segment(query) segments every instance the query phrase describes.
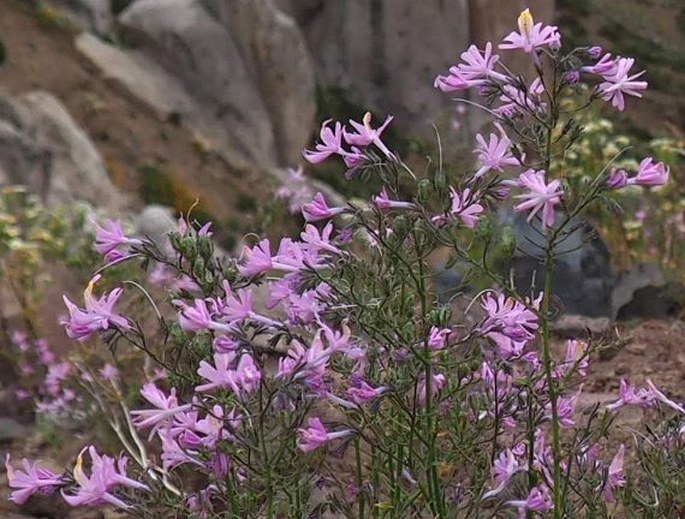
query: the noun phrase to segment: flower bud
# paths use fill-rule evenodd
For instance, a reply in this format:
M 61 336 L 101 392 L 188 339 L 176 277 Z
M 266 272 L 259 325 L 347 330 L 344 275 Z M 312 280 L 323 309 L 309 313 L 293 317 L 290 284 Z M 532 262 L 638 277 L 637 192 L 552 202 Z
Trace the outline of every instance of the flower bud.
M 433 189 L 432 182 L 428 179 L 424 178 L 419 181 L 417 189 L 417 201 L 421 204 L 427 204 L 430 200 L 432 193 Z
M 436 190 L 441 190 L 445 189 L 446 185 L 446 176 L 444 171 L 442 168 L 438 168 L 435 173 L 433 183 Z
M 213 255 L 213 245 L 210 238 L 202 236 L 198 238 L 197 246 L 199 254 L 205 261 L 209 261 Z
M 507 259 L 512 258 L 516 251 L 517 243 L 515 234 L 512 228 L 508 226 L 506 226 L 502 229 L 500 241 L 501 249 L 503 256 Z

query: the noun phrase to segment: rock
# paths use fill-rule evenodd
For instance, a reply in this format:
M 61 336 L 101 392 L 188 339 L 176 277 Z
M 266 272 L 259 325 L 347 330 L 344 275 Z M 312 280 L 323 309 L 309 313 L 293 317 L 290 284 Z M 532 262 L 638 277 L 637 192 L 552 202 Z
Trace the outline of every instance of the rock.
M 226 27 L 237 44 L 249 73 L 260 92 L 264 103 L 270 114 L 281 164 L 293 165 L 301 162 L 302 149 L 308 144 L 315 122 L 316 108 L 315 75 L 312 61 L 303 35 L 295 20 L 278 9 L 272 0 L 202 0 L 203 5 Z
M 22 439 L 27 435 L 27 428 L 13 419 L 6 417 L 0 417 L 0 442 L 5 442 Z
M 606 245 L 596 234 L 590 225 L 580 220 L 571 225 L 568 236 L 555 248 L 557 256 L 553 274 L 553 294 L 560 299 L 562 313 L 581 315 L 591 317 L 611 317 L 611 300 L 614 278 L 610 262 L 610 254 Z M 501 211 L 500 220 L 514 229 L 520 253 L 514 257 L 508 267 L 513 268 L 515 285 L 520 293 L 528 293 L 532 285 L 536 292 L 541 290 L 544 278 L 542 252 L 545 241 L 538 224 L 529 225 L 524 214 Z
M 453 102 L 449 96 L 442 95 L 433 88 L 433 78 L 453 64 L 460 51 L 467 46 L 470 31 L 467 0 L 425 0 L 421 2 L 406 0 L 298 1 L 290 1 L 291 12 L 302 28 L 316 64 L 317 77 L 322 86 L 348 95 L 350 101 L 360 106 L 396 116 L 395 126 L 434 141 L 434 132 L 431 125 L 444 113 L 450 113 Z M 452 132 L 446 130 L 442 136 L 445 141 Z
M 148 236 L 156 243 L 158 247 L 163 248 L 167 241 L 167 233 L 177 230 L 177 221 L 174 217 L 173 210 L 169 207 L 153 204 L 145 207 L 135 219 L 136 234 L 144 236 Z
M 635 265 L 618 277 L 611 298 L 611 306 L 612 316 L 616 318 L 623 312 L 622 318 L 639 317 L 650 311 L 650 304 L 654 302 L 654 296 L 658 289 L 666 285 L 666 281 L 659 265 L 655 263 L 640 263 Z
M 196 108 L 196 104 L 179 80 L 169 73 L 159 64 L 141 52 L 131 50 L 127 51 L 109 44 L 89 33 L 84 32 L 76 37 L 75 46 L 77 50 L 99 68 L 105 78 L 115 80 L 120 83 L 133 95 L 145 102 L 162 120 L 166 120 L 174 113 L 181 115 L 182 120 L 187 119 Z
M 550 323 L 550 329 L 557 335 L 567 338 L 581 338 L 589 335 L 594 336 L 602 336 L 611 330 L 611 322 L 609 318 L 602 317 L 594 318 L 578 315 L 562 315 L 558 318 Z
M 13 99 L 7 98 L 2 101 L 0 112 L 0 183 L 11 183 L 27 185 L 34 192 L 39 195 L 47 205 L 53 206 L 84 200 L 107 210 L 118 210 L 124 203 L 122 196 L 109 179 L 102 159 L 89 137 L 75 122 L 60 101 L 47 92 L 33 91 Z
M 92 30 L 100 34 L 106 34 L 110 32 L 114 20 L 109 1 L 105 0 L 53 0 L 51 3 L 69 18 L 73 22 L 87 30 Z
M 118 18 L 130 39 L 132 44 L 136 44 L 152 58 L 181 79 L 195 99 L 210 110 L 213 122 L 222 127 L 233 151 L 263 169 L 275 165 L 276 161 L 274 134 L 268 111 L 260 95 L 258 85 L 250 75 L 235 40 L 222 24 L 210 15 L 197 0 L 138 0 L 129 6 Z

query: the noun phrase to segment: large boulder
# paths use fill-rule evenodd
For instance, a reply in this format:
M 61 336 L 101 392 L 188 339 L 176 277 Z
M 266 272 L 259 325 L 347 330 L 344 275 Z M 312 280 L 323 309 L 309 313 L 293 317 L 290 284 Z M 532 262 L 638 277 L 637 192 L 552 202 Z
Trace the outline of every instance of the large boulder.
M 302 150 L 308 142 L 315 122 L 316 108 L 315 75 L 313 65 L 303 34 L 294 19 L 278 9 L 273 0 L 201 0 L 209 12 L 227 28 L 239 48 L 248 72 L 258 88 L 272 121 L 280 164 L 293 165 L 300 162 Z
M 198 0 L 138 0 L 128 7 L 119 17 L 119 21 L 128 32 L 128 36 L 149 55 L 181 78 L 194 97 L 210 108 L 214 123 L 219 123 L 226 131 L 230 140 L 228 144 L 260 168 L 276 165 L 275 140 L 270 117 L 255 79 L 250 74 L 236 41 L 224 25 L 210 15 Z
M 556 257 L 553 273 L 553 293 L 558 299 L 561 305 L 560 311 L 566 314 L 574 314 L 592 317 L 612 317 L 612 294 L 615 282 L 615 278 L 611 265 L 609 249 L 588 223 L 579 220 L 571 223 L 569 232 L 557 246 L 555 251 Z M 544 268 L 543 249 L 545 245 L 545 238 L 535 220 L 532 225 L 526 222 L 526 216 L 520 213 L 502 212 L 501 219 L 513 228 L 517 241 L 519 252 L 507 267 L 514 270 L 514 281 L 519 293 L 528 293 L 532 289 L 537 292 L 543 289 Z M 560 215 L 557 224 L 561 221 Z
M 319 82 L 325 87 L 342 88 L 356 104 L 396 116 L 396 124 L 401 128 L 433 139 L 432 125 L 441 114 L 452 106 L 450 96 L 440 95 L 433 87 L 433 78 L 454 62 L 460 50 L 466 48 L 469 37 L 468 0 L 367 0 L 282 2 L 284 9 L 290 5 L 291 12 L 303 29 L 315 60 Z
M 26 185 L 48 205 L 53 206 L 84 200 L 102 208 L 115 211 L 121 207 L 124 201 L 122 196 L 109 179 L 102 159 L 90 138 L 76 123 L 61 102 L 49 93 L 41 91 L 34 91 L 15 98 L 5 98 L 0 101 L 0 183 Z

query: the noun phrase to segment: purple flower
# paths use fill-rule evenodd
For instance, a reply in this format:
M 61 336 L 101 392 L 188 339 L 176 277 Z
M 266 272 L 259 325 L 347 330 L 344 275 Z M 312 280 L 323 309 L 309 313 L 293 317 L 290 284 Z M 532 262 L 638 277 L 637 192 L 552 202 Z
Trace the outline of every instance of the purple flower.
M 380 193 L 372 197 L 372 203 L 378 208 L 382 210 L 395 208 L 398 209 L 411 209 L 415 207 L 414 203 L 409 202 L 405 202 L 393 200 L 390 199 L 386 190 L 384 186 Z
M 474 151 L 477 157 L 478 163 L 480 167 L 474 175 L 475 179 L 479 178 L 489 171 L 494 170 L 502 172 L 504 167 L 509 166 L 516 166 L 520 165 L 520 161 L 514 157 L 510 150 L 512 143 L 501 126 L 497 125 L 500 135 L 491 132 L 488 143 L 481 134 L 477 134 L 476 138 L 479 144 Z
M 450 68 L 447 76 L 438 75 L 434 82 L 434 86 L 444 92 L 448 92 L 457 91 L 485 84 L 489 80 L 503 82 L 508 81 L 508 76 L 495 71 L 495 66 L 500 59 L 498 55 L 492 53 L 492 44 L 488 41 L 484 51 L 480 51 L 475 45 L 470 46 L 469 49 L 461 54 L 462 62 Z
M 107 503 L 119 508 L 126 509 L 130 506 L 109 491 L 116 486 L 121 485 L 138 490 L 150 491 L 146 485 L 130 478 L 126 474 L 126 468 L 127 458 L 121 457 L 115 464 L 115 460 L 105 455 L 101 456 L 96 452 L 95 448 L 91 446 L 82 450 L 78 457 L 73 472 L 74 479 L 77 486 L 66 493 L 62 489 L 62 495 L 66 502 L 72 506 L 98 505 Z M 83 469 L 83 454 L 87 449 L 91 460 L 91 473 L 90 478 Z
M 610 503 L 614 502 L 613 490 L 617 488 L 625 486 L 626 482 L 623 472 L 625 450 L 625 446 L 621 444 L 609 467 L 607 474 L 607 478 L 605 482 L 604 493 L 605 500 Z
M 605 81 L 600 84 L 598 88 L 599 95 L 606 101 L 611 101 L 612 105 L 622 112 L 625 106 L 624 94 L 630 95 L 638 97 L 642 97 L 640 91 L 646 89 L 648 85 L 646 81 L 636 81 L 636 79 L 643 75 L 645 70 L 633 75 L 629 75 L 629 71 L 634 63 L 634 59 L 630 58 L 619 58 L 615 63 L 615 68 L 601 75 Z
M 345 208 L 331 208 L 328 206 L 322 193 L 317 192 L 313 201 L 302 206 L 302 214 L 307 222 L 312 222 L 330 218 L 345 211 Z
M 526 517 L 525 511 L 547 512 L 555 508 L 547 486 L 539 485 L 531 490 L 526 500 L 520 501 L 510 501 L 506 502 L 507 505 L 517 507 L 520 517 Z
M 529 9 L 525 9 L 518 18 L 519 32 L 511 32 L 498 47 L 503 50 L 522 49 L 527 53 L 533 53 L 537 48 L 546 46 L 557 50 L 561 44 L 561 38 L 556 26 L 543 26 L 542 22 L 535 24 Z
M 668 181 L 670 169 L 662 162 L 655 163 L 653 157 L 647 157 L 641 161 L 636 177 L 627 180 L 627 184 L 634 184 L 646 186 L 658 186 L 663 185 Z
M 534 331 L 538 329 L 538 317 L 534 312 L 521 303 L 512 298 L 508 298 L 504 294 L 500 294 L 496 299 L 488 294 L 482 299 L 482 306 L 488 315 L 481 327 L 481 332 L 487 336 L 493 332 L 498 332 L 516 341 L 528 341 L 534 337 Z
M 419 381 L 416 392 L 418 397 L 418 403 L 422 406 L 426 404 L 427 398 L 433 398 L 437 396 L 447 382 L 446 378 L 443 374 L 437 373 L 432 374 L 431 382 L 430 395 L 428 395 L 428 390 L 425 378 Z
M 612 411 L 626 405 L 635 405 L 643 407 L 655 407 L 658 396 L 653 391 L 645 389 L 636 389 L 628 384 L 624 379 L 621 379 L 619 387 L 619 399 L 615 402 L 606 406 L 608 410 Z
M 24 505 L 33 494 L 38 493 L 44 495 L 53 493 L 58 487 L 65 485 L 62 477 L 42 467 L 38 467 L 38 462 L 31 463 L 25 458 L 22 460 L 23 470 L 18 470 L 13 468 L 10 463 L 10 455 L 7 453 L 5 463 L 9 487 L 15 489 L 10 496 L 9 500 L 18 505 Z
M 467 228 L 474 228 L 480 215 L 484 210 L 483 206 L 473 200 L 471 192 L 467 187 L 461 195 L 450 186 L 450 196 L 452 201 L 451 214 L 459 217 Z
M 527 463 L 521 463 L 517 457 L 511 449 L 507 449 L 500 453 L 495 461 L 492 468 L 492 474 L 496 482 L 497 486 L 483 495 L 483 500 L 499 494 L 507 485 L 512 476 L 517 473 L 528 469 Z
M 427 341 L 428 348 L 432 350 L 440 350 L 446 347 L 449 334 L 451 333 L 451 328 L 446 328 L 440 329 L 435 326 L 431 327 Z
M 549 226 L 553 225 L 555 216 L 554 210 L 554 206 L 560 203 L 563 192 L 560 188 L 561 185 L 559 180 L 553 180 L 547 184 L 545 181 L 545 172 L 541 170 L 536 170 L 530 169 L 520 175 L 518 182 L 521 187 L 527 188 L 529 192 L 514 197 L 525 200 L 513 208 L 518 212 L 530 210 L 527 220 L 529 223 L 537 213 L 542 209 L 542 215 L 541 219 L 543 232 Z
M 353 374 L 350 378 L 350 385 L 346 392 L 348 398 L 357 405 L 361 405 L 369 403 L 378 398 L 381 394 L 388 389 L 384 387 L 375 388 L 370 385 L 361 377 Z
M 628 173 L 622 169 L 612 168 L 609 177 L 606 182 L 607 188 L 612 189 L 619 189 L 625 187 L 628 183 Z
M 95 251 L 102 255 L 108 261 L 113 261 L 123 256 L 122 252 L 117 249 L 123 245 L 141 245 L 141 240 L 128 238 L 124 234 L 120 222 L 108 219 L 102 227 L 95 223 L 95 242 L 94 247 Z
M 84 292 L 85 309 L 79 308 L 65 296 L 62 297 L 69 312 L 69 319 L 60 323 L 64 326 L 68 336 L 79 341 L 85 341 L 93 332 L 109 329 L 110 325 L 114 325 L 126 330 L 131 328 L 127 319 L 113 311 L 114 306 L 123 292 L 120 288 L 115 289 L 96 300 L 92 294 L 94 285 L 101 277 L 98 273 L 90 282 Z
M 270 249 L 270 244 L 268 239 L 264 239 L 252 248 L 245 246 L 242 251 L 243 264 L 237 268 L 241 276 L 250 277 L 262 274 L 273 268 L 272 259 Z
M 330 441 L 352 435 L 353 431 L 349 429 L 336 432 L 329 433 L 318 418 L 308 418 L 308 428 L 301 428 L 297 430 L 298 438 L 297 443 L 297 447 L 304 452 L 310 452 L 320 447 Z
M 140 392 L 142 397 L 155 407 L 151 409 L 132 410 L 133 424 L 140 429 L 152 426 L 150 439 L 160 427 L 168 423 L 169 419 L 180 413 L 183 413 L 191 408 L 191 404 L 179 405 L 176 395 L 176 389 L 172 388 L 168 396 L 153 383 L 150 382 L 143 385 Z
M 595 59 L 599 58 L 603 51 L 602 47 L 600 46 L 595 45 L 595 46 L 590 47 L 587 51 L 588 56 L 593 59 Z
M 375 129 L 371 128 L 371 122 L 372 114 L 366 111 L 361 124 L 352 120 L 348 121 L 357 133 L 348 133 L 343 127 L 343 135 L 346 142 L 352 146 L 358 146 L 365 147 L 373 143 L 388 159 L 393 160 L 394 156 L 380 138 L 385 129 L 393 119 L 393 116 L 388 116 L 384 122 L 379 128 Z M 356 161 L 353 161 L 353 165 L 356 165 Z M 351 167 L 349 163 L 347 167 Z
M 204 392 L 219 388 L 231 389 L 236 395 L 240 396 L 244 393 L 251 393 L 258 387 L 261 379 L 261 373 L 250 354 L 244 353 L 240 358 L 235 369 L 231 367 L 234 363 L 236 356 L 234 352 L 228 353 L 216 353 L 213 355 L 214 363 L 214 367 L 206 361 L 202 360 L 196 373 L 209 383 L 200 385 L 195 388 L 195 392 Z
M 315 151 L 305 150 L 303 154 L 304 158 L 309 162 L 313 164 L 318 164 L 324 161 L 333 154 L 341 153 L 342 149 L 343 126 L 338 122 L 336 122 L 332 131 L 328 126 L 331 121 L 330 119 L 323 122 L 320 132 L 321 143 L 317 143 L 315 147 Z

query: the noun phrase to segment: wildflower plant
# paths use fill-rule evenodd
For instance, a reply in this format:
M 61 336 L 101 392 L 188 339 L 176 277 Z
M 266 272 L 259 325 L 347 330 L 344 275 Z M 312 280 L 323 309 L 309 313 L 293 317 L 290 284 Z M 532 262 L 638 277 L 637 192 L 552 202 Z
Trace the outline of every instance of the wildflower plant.
M 437 76 L 435 86 L 445 92 L 472 92 L 474 103 L 493 117 L 492 133 L 476 137 L 474 172 L 458 175 L 434 164 L 425 176 L 416 175 L 382 139 L 391 117 L 377 125 L 366 115 L 361 122 L 323 122 L 320 143 L 303 155 L 311 164 L 342 160 L 350 183 L 372 174 L 381 179 L 384 188 L 367 202 L 333 207 L 320 192 L 301 205 L 305 226 L 298 237 L 283 237 L 277 244 L 263 238 L 245 246 L 238 259 L 216 256 L 208 225 L 198 230 L 183 218 L 170 238 L 171 255 L 144 237 L 128 237 L 113 223 L 96 230 L 96 249 L 111 263 L 142 261 L 144 266 L 163 265 L 167 280 L 184 280 L 171 288 L 168 312 L 150 295 L 162 333 L 149 340 L 150 331 L 117 308 L 129 289 L 142 290 L 142 285 L 108 288 L 91 281 L 83 302 L 65 299 L 69 312 L 65 330 L 78 341 L 98 335 L 112 348 L 128 342 L 164 369 L 141 384 L 139 402 L 131 408 L 122 398 L 110 404 L 110 419 L 128 455 L 112 458 L 89 446 L 79 456 L 74 469 L 58 476 L 26 460 L 22 471 L 8 462 L 13 501 L 22 503 L 33 493 L 59 492 L 72 505 L 112 504 L 135 517 L 318 517 L 328 512 L 344 517 L 437 518 L 496 516 L 605 517 L 632 495 L 644 500 L 645 481 L 626 468 L 629 448 L 606 443 L 616 415 L 628 404 L 661 409 L 672 420 L 664 440 L 682 445 L 685 410 L 651 383 L 639 389 L 624 381 L 614 403 L 579 409 L 593 344 L 571 339 L 563 352 L 553 351 L 550 336 L 552 271 L 559 248 L 588 207 L 626 185 L 657 186 L 666 182 L 669 168 L 647 157 L 634 171 L 618 171 L 609 161 L 582 182 L 571 184 L 554 162 L 575 144 L 583 131 L 562 101 L 570 97 L 585 103 L 606 102 L 622 111 L 628 96 L 640 96 L 647 84 L 628 58 L 614 57 L 593 46 L 562 54 L 559 29 L 535 22 L 527 9 L 519 17 L 519 28 L 497 46 L 470 47 L 446 74 Z M 495 267 L 495 252 L 513 254 L 517 243 L 496 228 L 495 210 L 508 200 L 546 240 L 538 252 L 544 291 L 519 293 Z M 438 302 L 429 256 L 442 247 L 490 280 L 493 287 L 476 295 L 466 310 Z M 533 79 L 508 69 L 496 50 L 529 54 Z M 411 186 L 412 197 L 401 196 Z

